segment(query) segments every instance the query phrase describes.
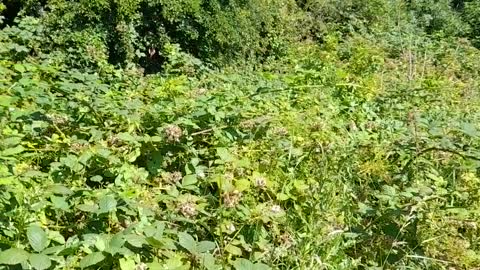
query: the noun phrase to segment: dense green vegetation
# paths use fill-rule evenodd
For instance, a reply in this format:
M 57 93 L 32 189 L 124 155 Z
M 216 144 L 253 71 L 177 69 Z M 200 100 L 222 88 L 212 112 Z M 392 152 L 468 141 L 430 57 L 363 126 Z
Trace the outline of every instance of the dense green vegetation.
M 480 266 L 480 50 L 480 2 L 455 0 L 90 0 L 2 0 L 0 10 L 0 269 L 230 269 L 234 270 L 299 269 L 475 269 Z

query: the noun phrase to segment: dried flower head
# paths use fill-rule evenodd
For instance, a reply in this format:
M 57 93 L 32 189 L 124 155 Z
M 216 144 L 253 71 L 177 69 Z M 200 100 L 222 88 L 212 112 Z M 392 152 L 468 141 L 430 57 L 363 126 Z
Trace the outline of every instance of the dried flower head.
M 225 173 L 224 176 L 225 180 L 230 181 L 228 182 L 232 182 L 234 179 L 235 178 L 233 173 L 229 172 L 227 173 Z
M 86 149 L 87 147 L 88 149 L 88 144 L 84 143 L 80 143 L 76 142 L 77 143 L 74 143 L 70 145 L 70 149 L 74 152 L 80 152 Z
M 349 131 L 354 132 L 358 131 L 358 128 L 356 123 L 354 123 L 356 122 L 352 120 L 352 122 L 351 120 L 348 126 Z
M 141 262 L 143 263 L 138 263 L 140 264 L 136 265 L 135 270 L 147 270 L 148 268 L 148 267 L 145 263 Z
M 58 126 L 63 126 L 67 124 L 68 124 L 69 120 L 67 116 L 63 115 L 55 114 L 47 114 L 48 119 L 55 125 Z
M 236 231 L 236 227 L 235 226 L 233 223 L 231 223 L 227 225 L 227 229 L 229 233 L 234 233 Z
M 120 139 L 117 135 L 111 135 L 107 138 L 107 142 L 108 146 L 113 147 L 117 147 L 122 145 L 122 141 Z
M 164 173 L 162 175 L 162 179 L 166 182 L 170 184 L 174 184 L 177 183 L 182 180 L 183 177 L 181 172 L 177 171 L 171 173 L 170 172 Z
M 256 124 L 254 120 L 245 120 L 240 123 L 240 127 L 243 129 L 248 129 L 246 130 L 253 129 L 256 125 Z
M 265 177 L 260 176 L 256 178 L 255 179 L 255 186 L 260 189 L 265 189 L 267 184 L 267 181 Z
M 198 214 L 195 203 L 191 201 L 187 201 L 182 203 L 178 206 L 178 211 L 184 216 L 188 218 L 190 218 L 194 217 Z
M 201 96 L 207 93 L 209 91 L 205 88 L 198 88 L 193 91 L 193 95 L 197 97 L 200 96 Z
M 295 243 L 295 242 L 292 236 L 288 233 L 282 233 L 284 234 L 280 235 L 278 240 L 280 245 L 283 247 L 288 249 L 288 248 L 292 247 Z
M 274 134 L 278 135 L 279 136 L 287 136 L 288 134 L 288 130 L 284 127 L 278 127 L 273 130 Z
M 228 208 L 232 208 L 236 207 L 239 203 L 242 196 L 242 195 L 238 190 L 234 190 L 234 191 L 224 194 L 223 199 L 224 205 Z
M 165 130 L 165 137 L 168 142 L 171 143 L 179 142 L 182 136 L 183 136 L 183 132 L 181 128 L 179 126 L 175 125 L 169 125 Z
M 270 209 L 271 213 L 274 214 L 278 214 L 282 213 L 282 209 L 281 206 L 277 205 L 273 205 Z

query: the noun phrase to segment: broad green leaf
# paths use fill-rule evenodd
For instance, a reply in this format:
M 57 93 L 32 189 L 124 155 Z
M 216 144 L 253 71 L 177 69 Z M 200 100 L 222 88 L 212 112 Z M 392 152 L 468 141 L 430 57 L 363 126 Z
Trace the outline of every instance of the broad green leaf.
M 195 185 L 193 184 L 197 183 L 197 179 L 196 175 L 185 175 L 187 176 L 183 177 L 182 184 L 183 187 L 189 186 L 191 185 Z
M 99 207 L 95 204 L 81 204 L 76 206 L 76 208 L 80 210 L 85 212 L 89 212 L 93 213 L 97 211 L 98 211 Z
M 240 258 L 233 262 L 233 264 L 236 270 L 255 270 L 254 266 L 255 267 L 253 263 L 246 259 Z
M 11 106 L 12 101 L 13 103 L 14 98 L 10 96 L 2 95 L 0 95 L 0 106 L 8 107 Z
M 242 250 L 238 247 L 231 244 L 229 245 L 224 249 L 227 251 L 227 252 L 233 255 L 242 256 Z
M 32 267 L 37 270 L 41 270 L 48 269 L 51 265 L 51 261 L 49 257 L 43 254 L 31 254 L 29 258 L 29 261 Z
M 31 225 L 27 230 L 27 237 L 31 246 L 35 251 L 40 252 L 46 248 L 49 244 L 49 241 L 48 236 L 43 229 L 38 226 L 35 225 Z
M 114 235 L 113 235 L 110 240 L 106 249 L 105 248 L 105 252 L 109 253 L 113 255 L 119 253 L 123 251 L 123 246 L 125 242 L 125 237 L 124 239 L 123 233 L 118 233 Z
M 94 182 L 100 183 L 103 179 L 103 177 L 99 175 L 96 175 L 90 178 L 90 180 Z
M 107 241 L 110 239 L 105 239 L 105 237 L 101 236 L 99 236 L 95 243 L 95 247 L 100 251 L 104 251 L 107 245 Z
M 54 207 L 54 208 L 66 211 L 70 210 L 69 209 L 69 205 L 66 201 L 64 197 L 52 196 L 51 197 L 51 201 Z
M 223 162 L 231 162 L 235 160 L 235 159 L 229 152 L 226 148 L 217 148 L 217 154 Z
M 65 238 L 59 233 L 61 232 L 55 231 L 49 231 L 48 234 L 49 239 L 50 239 L 60 244 L 65 244 Z
M 3 251 L 0 252 L 0 264 L 13 265 L 23 263 L 27 261 L 29 256 L 29 253 L 22 249 L 14 248 L 10 248 L 10 249 Z
M 21 153 L 26 150 L 25 149 L 23 146 L 19 145 L 18 146 L 11 148 L 9 148 L 0 152 L 0 156 L 9 156 L 16 155 Z
M 15 70 L 21 73 L 25 72 L 25 68 L 24 65 L 20 64 L 15 64 L 13 67 Z
M 105 259 L 105 256 L 100 252 L 94 252 L 81 259 L 80 263 L 80 267 L 83 269 L 96 264 L 99 263 Z
M 130 142 L 134 142 L 136 141 L 135 137 L 134 137 L 131 135 L 127 133 L 121 133 L 117 135 L 117 139 L 118 138 L 123 141 Z
M 202 241 L 197 244 L 197 252 L 201 253 L 209 251 L 215 249 L 216 246 L 214 242 L 208 241 Z
M 99 213 L 107 213 L 116 210 L 117 204 L 117 202 L 113 196 L 109 195 L 105 196 L 104 196 L 100 199 L 99 204 L 100 210 L 99 208 Z
M 135 247 L 140 248 L 145 244 L 147 244 L 147 243 L 144 236 L 139 235 L 135 234 L 130 234 L 125 236 L 126 241 L 131 245 Z
M 246 259 L 240 258 L 240 259 L 235 260 L 233 264 L 235 268 L 235 270 L 267 270 L 271 269 L 270 267 L 262 263 L 258 263 L 254 264 L 248 260 Z
M 136 268 L 136 264 L 134 260 L 130 258 L 123 258 L 119 260 L 120 268 L 122 270 L 135 270 Z
M 221 267 L 215 264 L 215 259 L 212 254 L 206 253 L 204 253 L 199 256 L 200 258 L 200 263 L 208 270 L 217 270 L 221 269 Z
M 188 250 L 188 251 L 192 253 L 196 253 L 196 244 L 197 244 L 194 238 L 189 234 L 184 232 L 179 232 L 181 233 L 178 233 L 179 240 L 179 244 L 184 248 Z
M 71 195 L 73 192 L 68 188 L 62 185 L 53 185 L 49 187 L 48 190 L 55 194 L 64 195 Z

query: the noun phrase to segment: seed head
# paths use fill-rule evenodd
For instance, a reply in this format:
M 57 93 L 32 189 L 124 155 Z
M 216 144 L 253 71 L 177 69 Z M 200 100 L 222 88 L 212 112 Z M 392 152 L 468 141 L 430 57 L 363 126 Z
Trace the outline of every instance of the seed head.
M 282 210 L 281 206 L 277 205 L 273 205 L 270 210 L 271 210 L 271 213 L 275 214 L 279 214 L 283 211 Z
M 170 173 L 169 172 L 167 173 L 162 174 L 162 178 L 168 183 L 170 184 L 174 184 L 182 180 L 183 177 L 181 172 L 177 171 Z
M 55 114 L 48 114 L 47 116 L 52 123 L 57 126 L 63 126 L 67 124 L 68 124 L 69 120 L 67 116 L 63 115 Z
M 75 152 L 80 152 L 84 150 L 88 147 L 88 145 L 83 143 L 77 143 L 79 142 L 75 143 L 74 143 L 70 145 L 70 149 Z
M 197 213 L 196 205 L 194 202 L 188 201 L 186 202 L 184 202 L 179 205 L 178 210 L 182 215 L 188 218 L 191 218 L 196 216 L 198 212 Z
M 226 193 L 223 198 L 224 205 L 228 208 L 232 208 L 236 207 L 239 203 L 242 196 L 242 195 L 238 190 L 234 190 L 234 191 Z
M 122 143 L 120 139 L 117 135 L 113 135 L 109 136 L 107 140 L 107 144 L 112 147 L 117 147 L 122 145 Z
M 175 125 L 169 125 L 165 130 L 165 134 L 166 140 L 170 143 L 175 143 L 180 141 L 180 140 L 183 135 L 183 131 L 182 130 L 179 126 Z
M 245 120 L 240 123 L 240 127 L 243 129 L 247 129 L 248 130 L 253 129 L 256 125 L 256 124 L 254 120 Z
M 273 130 L 274 134 L 278 135 L 279 136 L 284 136 L 288 135 L 288 130 L 284 127 L 278 127 Z
M 194 96 L 198 97 L 203 95 L 209 91 L 205 88 L 197 88 L 199 89 L 195 89 L 193 93 Z
M 278 240 L 280 244 L 284 247 L 288 249 L 288 248 L 292 247 L 295 243 L 295 242 L 292 236 L 288 233 L 283 233 L 279 238 Z
M 230 233 L 232 233 L 236 231 L 236 228 L 233 223 L 230 223 L 227 228 Z
M 266 178 L 260 176 L 255 179 L 255 186 L 260 189 L 265 189 L 267 184 L 267 182 Z
M 138 263 L 140 264 L 136 265 L 135 270 L 147 270 L 148 268 L 148 267 L 145 263 L 141 262 L 143 263 Z

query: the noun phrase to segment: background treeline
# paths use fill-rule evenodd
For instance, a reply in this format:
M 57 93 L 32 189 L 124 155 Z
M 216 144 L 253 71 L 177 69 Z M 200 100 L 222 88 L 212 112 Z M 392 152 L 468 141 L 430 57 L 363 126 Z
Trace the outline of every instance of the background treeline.
M 181 51 L 206 62 L 221 65 L 236 63 L 253 63 L 284 55 L 287 49 L 293 42 L 305 39 L 315 39 L 322 43 L 324 35 L 337 31 L 342 35 L 355 31 L 383 31 L 407 23 L 421 31 L 440 37 L 467 37 L 475 46 L 480 46 L 480 5 L 479 1 L 421 0 L 406 1 L 402 0 L 263 0 L 181 0 L 177 1 L 163 0 L 148 1 L 144 0 L 45 0 L 41 1 L 23 0 L 3 0 L 3 27 L 18 24 L 24 16 L 32 16 L 40 19 L 41 29 L 39 40 L 42 52 L 61 50 L 67 53 L 70 62 L 73 66 L 98 65 L 105 62 L 121 66 L 136 65 L 144 67 L 149 72 L 160 71 L 171 50 L 170 44 L 178 44 Z

